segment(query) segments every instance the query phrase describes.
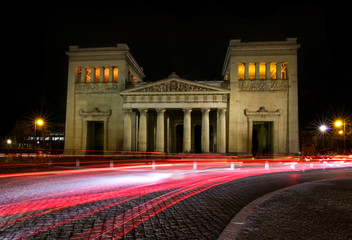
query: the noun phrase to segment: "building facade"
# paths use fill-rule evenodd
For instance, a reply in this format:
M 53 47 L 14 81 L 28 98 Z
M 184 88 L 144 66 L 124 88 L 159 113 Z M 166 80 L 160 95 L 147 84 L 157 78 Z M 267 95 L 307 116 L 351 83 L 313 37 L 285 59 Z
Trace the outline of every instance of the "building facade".
M 175 73 L 162 80 L 149 83 L 143 82 L 144 73 L 131 54 L 126 44 L 119 44 L 115 47 L 105 48 L 81 48 L 72 45 L 68 51 L 69 63 L 65 150 L 70 151 L 102 150 L 107 151 L 141 151 L 214 153 L 252 154 L 260 155 L 295 154 L 299 153 L 298 122 L 297 62 L 298 45 L 295 38 L 289 38 L 285 41 L 265 42 L 243 42 L 239 40 L 231 40 L 226 55 L 222 73 L 224 78 L 218 81 L 193 81 L 181 78 Z

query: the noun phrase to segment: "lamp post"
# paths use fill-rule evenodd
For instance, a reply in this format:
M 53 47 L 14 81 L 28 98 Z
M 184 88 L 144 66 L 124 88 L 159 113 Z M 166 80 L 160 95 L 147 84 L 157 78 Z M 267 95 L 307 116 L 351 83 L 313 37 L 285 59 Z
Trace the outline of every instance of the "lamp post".
M 41 126 L 45 123 L 44 122 L 43 120 L 39 118 L 40 119 L 35 119 L 35 124 L 34 122 L 35 130 L 35 146 L 37 146 L 37 143 L 36 145 L 37 141 L 37 125 L 40 126 Z
M 342 121 L 340 120 L 335 121 L 335 126 L 339 128 L 342 126 L 343 126 L 343 130 L 339 130 L 338 133 L 342 135 L 343 133 L 343 153 L 345 153 L 346 145 L 346 121 L 344 118 Z
M 321 134 L 320 135 L 322 139 L 323 143 L 323 152 L 325 152 L 326 145 L 325 141 L 326 143 L 325 135 L 329 129 L 329 127 L 327 125 L 323 124 L 318 127 L 320 128 L 318 128 Z

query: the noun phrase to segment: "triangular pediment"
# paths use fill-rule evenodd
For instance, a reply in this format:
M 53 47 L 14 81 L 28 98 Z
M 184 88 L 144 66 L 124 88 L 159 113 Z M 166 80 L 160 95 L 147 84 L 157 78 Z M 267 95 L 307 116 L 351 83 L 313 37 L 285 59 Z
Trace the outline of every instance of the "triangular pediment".
M 228 93 L 229 90 L 209 85 L 202 83 L 197 82 L 183 79 L 176 77 L 169 78 L 150 83 L 140 86 L 122 91 L 121 94 L 136 93 L 166 93 L 164 94 L 171 93 L 175 93 L 179 92 L 186 93 L 202 92 L 223 93 Z

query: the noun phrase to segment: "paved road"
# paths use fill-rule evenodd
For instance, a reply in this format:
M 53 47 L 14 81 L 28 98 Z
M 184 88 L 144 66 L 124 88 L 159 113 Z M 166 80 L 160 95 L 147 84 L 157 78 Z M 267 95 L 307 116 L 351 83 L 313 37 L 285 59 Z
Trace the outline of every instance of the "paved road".
M 255 207 L 244 222 L 241 229 L 238 234 L 236 239 L 242 240 L 261 239 L 320 239 L 333 240 L 342 239 L 352 239 L 352 178 L 343 178 L 314 182 L 310 182 L 293 186 L 274 194 L 260 204 Z
M 176 168 L 167 164 L 158 166 L 157 169 L 147 170 L 143 168 L 123 169 L 83 169 L 36 174 L 36 173 L 9 176 L 0 178 L 0 239 L 217 239 L 230 221 L 244 207 L 254 200 L 268 193 L 290 186 L 302 183 L 314 181 L 341 178 L 352 178 L 352 169 L 323 170 L 314 170 L 306 171 L 312 166 L 306 165 L 287 165 L 277 164 L 266 166 L 251 165 L 232 168 L 218 166 L 210 168 L 197 166 L 181 165 Z

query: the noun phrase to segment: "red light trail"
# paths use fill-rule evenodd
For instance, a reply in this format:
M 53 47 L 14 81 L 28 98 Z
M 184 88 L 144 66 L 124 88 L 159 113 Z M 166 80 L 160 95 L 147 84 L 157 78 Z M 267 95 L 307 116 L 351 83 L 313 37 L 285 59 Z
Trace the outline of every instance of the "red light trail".
M 121 213 L 111 217 L 102 222 L 71 237 L 71 239 L 96 239 L 113 232 L 113 239 L 118 239 L 148 219 L 168 208 L 190 197 L 214 187 L 240 178 L 269 173 L 345 167 L 352 167 L 351 158 L 341 158 L 310 162 L 298 162 L 289 157 L 256 160 L 216 156 L 212 155 L 205 159 L 201 158 L 197 155 L 186 159 L 169 158 L 165 159 L 148 159 L 148 164 L 140 162 L 132 163 L 115 163 L 114 167 L 98 168 L 84 168 L 65 170 L 8 174 L 0 175 L 0 185 L 6 190 L 8 180 L 19 181 L 23 184 L 27 181 L 34 181 L 34 185 L 26 185 L 22 189 L 33 187 L 38 194 L 26 197 L 25 192 L 18 192 L 19 196 L 13 200 L 7 191 L 2 194 L 3 198 L 0 202 L 0 230 L 4 231 L 14 225 L 28 222 L 48 214 L 59 213 L 65 209 L 80 208 L 79 215 L 75 212 L 61 216 L 49 222 L 32 226 L 30 231 L 24 229 L 17 232 L 13 239 L 23 239 L 64 225 L 71 222 L 76 221 L 130 201 L 138 199 L 141 203 Z M 35 185 L 41 178 L 48 179 L 54 179 L 60 183 L 55 185 Z M 145 201 L 151 193 L 160 195 Z M 98 202 L 100 207 L 85 207 Z

